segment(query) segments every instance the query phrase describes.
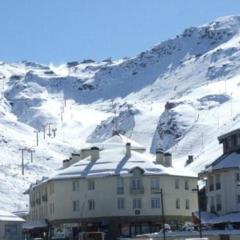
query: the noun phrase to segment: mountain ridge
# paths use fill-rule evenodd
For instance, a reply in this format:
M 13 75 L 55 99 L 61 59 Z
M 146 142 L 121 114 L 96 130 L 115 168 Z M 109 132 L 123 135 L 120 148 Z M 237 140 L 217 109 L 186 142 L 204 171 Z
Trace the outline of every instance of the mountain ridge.
M 181 168 L 186 166 L 187 155 L 194 155 L 194 161 L 186 167 L 197 172 L 201 170 L 221 153 L 221 146 L 218 145 L 217 136 L 224 132 L 240 126 L 240 112 L 237 107 L 240 99 L 240 69 L 240 16 L 229 16 L 220 18 L 212 22 L 198 27 L 192 27 L 185 30 L 176 38 L 165 41 L 131 58 L 115 60 L 107 59 L 101 62 L 97 62 L 88 59 L 80 63 L 76 61 L 57 66 L 51 64 L 47 65 L 26 61 L 12 64 L 1 62 L 0 67 L 0 88 L 1 92 L 0 111 L 0 140 L 2 160 L 0 162 L 0 180 L 5 183 L 0 186 L 0 204 L 8 210 L 18 210 L 26 207 L 27 197 L 22 194 L 29 184 L 42 176 L 48 176 L 61 166 L 62 160 L 68 157 L 71 152 L 79 152 L 80 148 L 88 146 L 94 142 L 102 141 L 111 136 L 113 130 L 117 130 L 146 146 L 148 151 L 154 153 L 157 148 L 173 152 L 174 159 L 173 164 Z M 25 175 L 21 176 L 21 148 L 34 149 L 34 162 L 30 160 L 29 150 L 24 152 L 25 164 Z M 9 188 L 12 192 L 11 200 L 8 199 Z M 39 144 L 35 144 L 38 130 Z

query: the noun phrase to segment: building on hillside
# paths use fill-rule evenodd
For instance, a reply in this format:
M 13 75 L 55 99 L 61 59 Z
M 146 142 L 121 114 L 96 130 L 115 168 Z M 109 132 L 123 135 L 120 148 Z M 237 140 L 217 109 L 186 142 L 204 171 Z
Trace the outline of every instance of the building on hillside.
M 164 207 L 166 222 L 176 227 L 191 219 L 192 213 L 197 210 L 197 194 L 191 190 L 197 187 L 197 176 L 190 172 L 173 168 L 171 154 L 158 151 L 155 157 L 149 154 L 143 152 L 143 147 L 136 143 L 120 135 L 116 135 L 96 147 L 85 149 L 78 154 L 72 155 L 71 159 L 63 162 L 63 168 L 57 171 L 54 176 L 32 185 L 28 191 L 30 199 L 30 218 L 33 220 L 47 219 L 54 230 L 52 234 L 61 228 L 61 232 L 70 233 L 72 240 L 77 235 L 79 231 L 95 231 L 99 230 L 107 232 L 107 239 L 115 239 L 120 236 L 133 236 L 141 233 L 158 231 L 161 227 L 162 223 L 162 207 Z M 161 190 L 162 188 L 163 204 L 161 201 Z
M 19 240 L 23 239 L 22 236 L 22 225 L 24 222 L 24 220 L 16 215 L 13 214 L 6 211 L 0 210 L 0 239 L 3 240 Z
M 205 180 L 206 182 L 207 208 L 207 212 L 211 213 L 215 213 L 216 217 L 210 217 L 208 223 L 220 226 L 230 222 L 240 227 L 240 129 L 238 129 L 218 137 L 219 143 L 223 144 L 223 154 L 219 157 L 211 164 L 205 167 L 207 168 L 199 174 L 200 178 Z

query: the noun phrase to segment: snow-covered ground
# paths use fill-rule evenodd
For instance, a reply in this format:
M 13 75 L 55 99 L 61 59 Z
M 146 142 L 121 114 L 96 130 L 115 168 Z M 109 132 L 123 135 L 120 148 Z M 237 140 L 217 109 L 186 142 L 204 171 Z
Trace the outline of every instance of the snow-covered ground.
M 68 157 L 71 152 L 77 152 L 81 148 L 91 143 L 105 140 L 110 136 L 113 130 L 117 130 L 143 145 L 153 154 L 157 147 L 173 153 L 173 165 L 184 167 L 188 155 L 194 155 L 194 162 L 185 167 L 198 172 L 222 153 L 222 149 L 217 140 L 217 136 L 225 132 L 240 126 L 240 111 L 239 107 L 240 93 L 240 17 L 236 16 L 220 18 L 209 24 L 198 27 L 191 27 L 175 38 L 163 42 L 144 52 L 132 58 L 95 62 L 90 60 L 81 62 L 72 62 L 58 66 L 52 64 L 48 66 L 30 62 L 10 63 L 0 62 L 0 90 L 1 94 L 0 107 L 0 207 L 9 210 L 17 210 L 26 208 L 27 196 L 22 194 L 31 182 L 49 175 L 62 164 L 62 160 Z M 21 148 L 33 149 L 33 163 L 30 158 L 30 152 L 24 151 L 25 169 L 25 176 L 21 175 Z M 36 147 L 36 131 L 39 131 L 39 145 Z M 46 135 L 44 140 L 44 128 Z

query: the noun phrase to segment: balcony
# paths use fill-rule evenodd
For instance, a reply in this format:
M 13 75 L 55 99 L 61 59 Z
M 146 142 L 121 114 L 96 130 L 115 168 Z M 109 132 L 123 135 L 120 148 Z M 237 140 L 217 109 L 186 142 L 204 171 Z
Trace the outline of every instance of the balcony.
M 144 194 L 144 188 L 142 187 L 140 188 L 130 188 L 130 194 Z
M 161 193 L 161 189 L 159 188 L 151 188 L 151 193 L 154 194 L 160 194 Z

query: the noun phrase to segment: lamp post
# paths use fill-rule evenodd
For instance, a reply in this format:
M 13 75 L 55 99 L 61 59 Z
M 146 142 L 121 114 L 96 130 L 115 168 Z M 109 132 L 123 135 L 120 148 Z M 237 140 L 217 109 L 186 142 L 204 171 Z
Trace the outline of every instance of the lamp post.
M 199 224 L 199 235 L 201 239 L 202 237 L 202 229 L 201 216 L 200 201 L 200 195 L 199 186 L 197 185 L 196 189 L 192 189 L 192 191 L 197 192 L 198 204 L 198 210 Z
M 164 211 L 163 196 L 163 191 L 164 190 L 160 189 L 161 202 L 161 206 L 162 214 L 161 212 L 162 216 L 163 230 L 163 239 L 165 240 L 166 239 L 165 226 L 165 218 Z

